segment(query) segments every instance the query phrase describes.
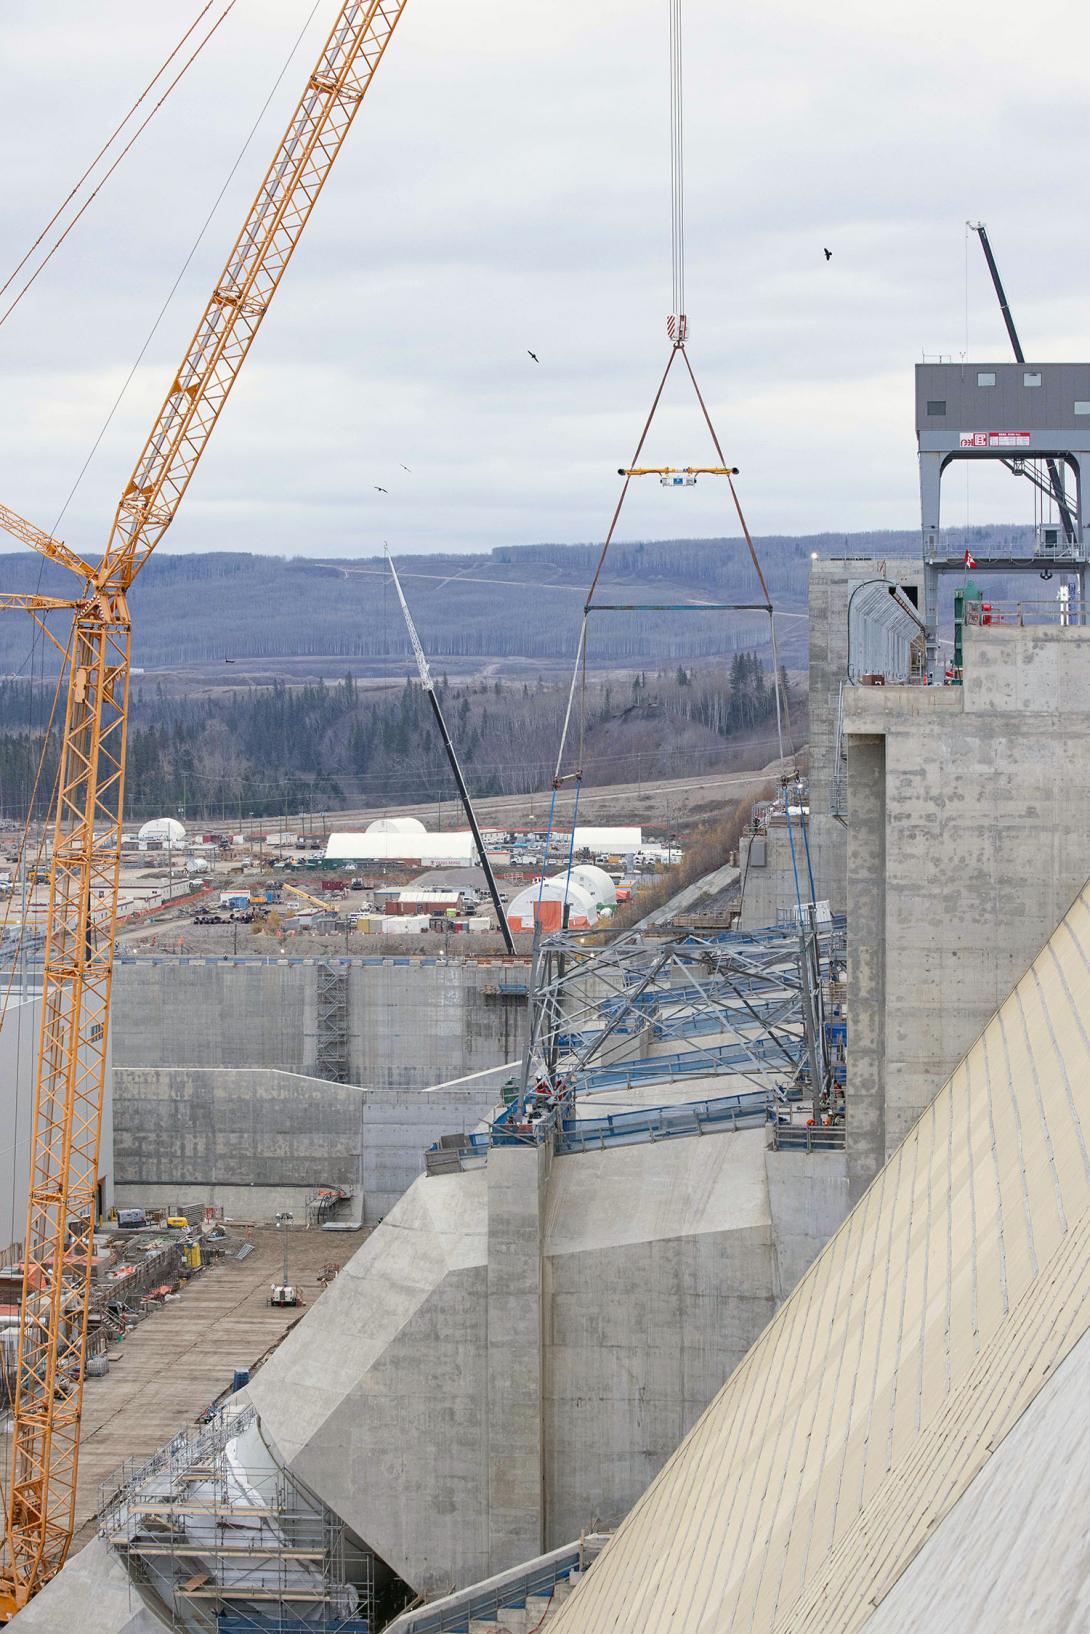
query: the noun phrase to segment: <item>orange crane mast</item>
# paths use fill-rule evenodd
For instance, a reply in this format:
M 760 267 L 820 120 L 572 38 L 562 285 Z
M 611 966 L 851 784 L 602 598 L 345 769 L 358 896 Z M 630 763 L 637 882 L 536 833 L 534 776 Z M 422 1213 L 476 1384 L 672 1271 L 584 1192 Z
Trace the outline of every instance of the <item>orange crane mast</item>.
M 11 1461 L 4 1501 L 5 1533 L 0 1561 L 0 1621 L 8 1621 L 63 1565 L 73 1536 L 80 1424 L 119 877 L 131 643 L 128 591 L 172 521 L 202 453 L 408 0 L 344 0 L 119 503 L 102 559 L 87 560 L 2 506 L 0 526 L 80 579 L 73 599 L 0 593 L 0 608 L 27 610 L 61 652 L 67 699 L 52 812 L 49 893 Z M 47 614 L 67 607 L 72 613 L 71 633 L 63 646 L 46 627 Z

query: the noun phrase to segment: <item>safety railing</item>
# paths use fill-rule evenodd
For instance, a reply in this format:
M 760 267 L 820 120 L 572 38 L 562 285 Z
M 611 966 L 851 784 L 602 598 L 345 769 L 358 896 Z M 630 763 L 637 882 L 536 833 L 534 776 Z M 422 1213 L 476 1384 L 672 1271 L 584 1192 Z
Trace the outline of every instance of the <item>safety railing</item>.
M 582 1119 L 566 1118 L 561 1121 L 556 1150 L 562 1154 L 603 1148 L 608 1145 L 642 1143 L 721 1130 L 760 1127 L 767 1123 L 773 1115 L 771 1097 L 763 1091 Z
M 843 1151 L 846 1145 L 846 1132 L 844 1123 L 830 1125 L 774 1124 L 773 1129 L 773 1150 L 814 1152 L 823 1151 Z
M 386 1634 L 465 1634 L 473 1621 L 491 1621 L 502 1610 L 523 1608 L 531 1597 L 547 1597 L 556 1586 L 587 1570 L 608 1540 L 608 1534 L 594 1533 L 433 1603 L 406 1611 L 387 1626 Z
M 1055 597 L 1045 600 L 994 601 L 966 600 L 964 608 L 964 623 L 971 627 L 1012 626 L 1017 627 L 1050 625 L 1058 627 L 1086 626 L 1086 605 L 1074 597 L 1063 599 Z

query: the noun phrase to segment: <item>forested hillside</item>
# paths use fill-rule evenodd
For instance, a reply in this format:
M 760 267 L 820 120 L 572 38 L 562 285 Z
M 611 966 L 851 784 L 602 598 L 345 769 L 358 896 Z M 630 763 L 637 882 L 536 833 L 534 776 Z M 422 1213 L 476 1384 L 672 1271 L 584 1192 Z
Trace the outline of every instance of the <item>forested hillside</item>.
M 209 696 L 171 697 L 155 684 L 141 683 L 134 691 L 129 744 L 126 812 L 131 821 L 164 814 L 228 825 L 279 811 L 329 811 L 352 806 L 453 799 L 456 793 L 426 695 L 410 678 L 381 688 L 363 689 L 351 675 L 332 685 L 250 687 Z M 755 654 L 739 653 L 728 667 L 651 673 L 593 681 L 575 707 L 565 771 L 581 765 L 587 785 L 689 775 L 733 765 L 763 765 L 776 754 L 775 703 L 770 677 Z M 553 775 L 568 692 L 567 685 L 492 680 L 459 684 L 442 680 L 439 697 L 469 783 L 475 795 L 530 792 L 547 786 Z M 0 817 L 21 820 L 31 799 L 51 690 L 26 682 L 0 682 Z M 55 737 L 49 741 L 35 814 L 41 816 L 56 768 Z

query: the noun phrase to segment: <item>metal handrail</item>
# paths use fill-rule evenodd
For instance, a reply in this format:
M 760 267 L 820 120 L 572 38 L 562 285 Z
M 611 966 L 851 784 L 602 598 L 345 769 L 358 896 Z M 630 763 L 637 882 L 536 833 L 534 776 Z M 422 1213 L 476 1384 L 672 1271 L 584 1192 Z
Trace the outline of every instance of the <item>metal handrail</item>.
M 1085 626 L 1086 605 L 1074 597 L 1064 603 L 1053 597 L 1046 600 L 1038 599 L 1003 601 L 966 599 L 964 609 L 964 621 L 967 626 L 980 627 L 1003 625 L 1023 627 L 1027 624 L 1054 624 L 1060 627 Z

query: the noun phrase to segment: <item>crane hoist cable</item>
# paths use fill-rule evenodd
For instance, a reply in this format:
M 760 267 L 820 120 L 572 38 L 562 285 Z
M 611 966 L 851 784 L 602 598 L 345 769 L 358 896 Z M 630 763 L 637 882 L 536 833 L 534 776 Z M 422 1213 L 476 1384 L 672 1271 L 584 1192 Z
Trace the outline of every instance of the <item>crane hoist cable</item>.
M 408 0 L 344 0 L 314 66 L 121 497 L 101 558 L 78 558 L 77 589 L 70 598 L 0 593 L 0 608 L 23 608 L 42 620 L 49 611 L 67 610 L 72 617 L 58 788 L 51 824 L 50 893 L 46 933 L 11 1456 L 0 1577 L 0 1620 L 7 1621 L 63 1566 L 73 1535 L 93 1237 L 98 1205 L 99 1157 L 118 899 L 132 629 L 128 597 L 136 578 L 172 521 Z M 57 565 L 72 566 L 50 535 L 32 531 L 24 540 Z
M 578 674 L 582 672 L 578 765 L 571 775 L 578 787 L 583 775 L 588 617 L 595 609 L 595 595 L 632 481 L 646 475 L 658 475 L 663 485 L 677 487 L 693 486 L 699 473 L 725 477 L 763 600 L 758 606 L 768 617 L 778 747 L 781 761 L 785 758 L 785 735 L 791 744 L 789 703 L 779 658 L 775 611 L 769 587 L 733 481 L 739 469 L 728 464 L 686 348 L 690 333 L 685 308 L 684 165 L 683 0 L 669 0 L 669 53 L 672 289 L 673 310 L 666 321 L 670 352 L 630 463 L 617 470 L 623 481 L 587 594 L 576 654 L 572 683 L 558 751 L 554 789 L 560 785 Z M 639 461 L 674 364 L 681 356 L 718 460 L 718 466 L 642 467 Z
M 134 132 L 6 308 L 0 314 L 0 327 L 12 315 L 36 280 L 49 264 L 96 197 L 119 166 L 236 5 L 237 0 L 225 0 L 225 7 Z M 77 194 L 150 91 L 211 7 L 213 0 L 209 0 L 204 9 L 186 31 L 77 182 L 0 288 L 0 295 L 4 294 Z
M 976 233 L 981 245 L 1015 359 L 1018 364 L 1025 364 L 1025 356 L 990 242 L 985 222 L 967 222 L 966 228 Z M 1048 475 L 1048 484 L 1035 483 L 1035 487 L 1048 493 L 1055 502 L 1067 543 L 1073 543 L 1076 537 L 1076 527 L 1065 493 L 1063 478 L 1058 462 L 1051 456 L 1044 461 Z

